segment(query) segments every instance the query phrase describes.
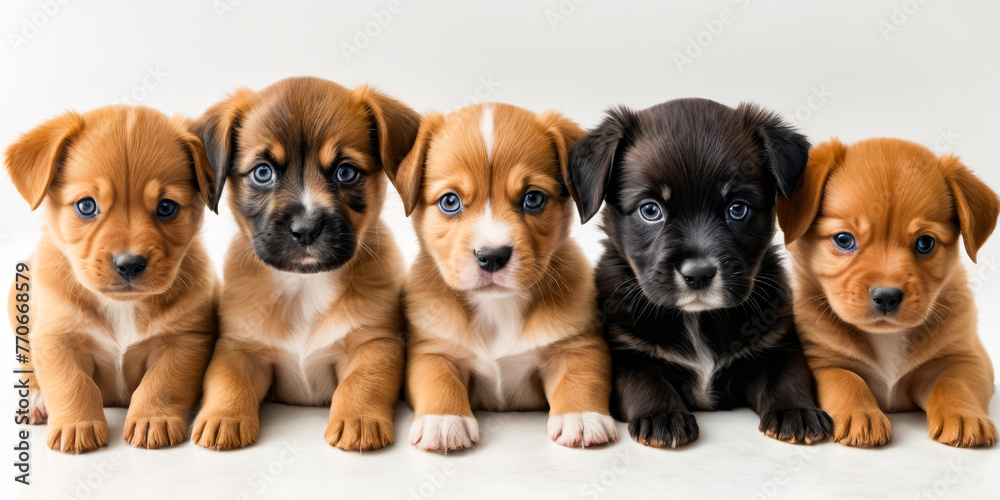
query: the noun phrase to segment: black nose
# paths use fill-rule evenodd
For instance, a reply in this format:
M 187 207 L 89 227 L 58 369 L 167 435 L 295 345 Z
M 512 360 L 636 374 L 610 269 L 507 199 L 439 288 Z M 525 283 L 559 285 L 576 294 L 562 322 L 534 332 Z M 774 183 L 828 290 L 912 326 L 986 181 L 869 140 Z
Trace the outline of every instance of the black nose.
M 903 290 L 896 288 L 876 287 L 869 290 L 870 296 L 875 307 L 885 313 L 890 313 L 896 311 L 900 306 L 903 300 L 904 296 Z
M 512 246 L 502 246 L 500 247 L 489 247 L 474 251 L 475 255 L 481 268 L 488 272 L 495 272 L 500 270 L 509 262 L 512 251 Z
M 322 232 L 323 227 L 320 221 L 304 220 L 293 220 L 289 227 L 293 239 L 300 245 L 308 246 L 314 243 Z
M 685 281 L 689 288 L 697 290 L 708 286 L 712 281 L 717 272 L 717 268 L 710 264 L 699 264 L 692 266 L 683 268 L 681 273 Z
M 128 281 L 136 280 L 142 273 L 146 267 L 146 260 L 143 256 L 122 253 L 117 255 L 112 258 L 112 262 L 116 270 L 120 277 Z

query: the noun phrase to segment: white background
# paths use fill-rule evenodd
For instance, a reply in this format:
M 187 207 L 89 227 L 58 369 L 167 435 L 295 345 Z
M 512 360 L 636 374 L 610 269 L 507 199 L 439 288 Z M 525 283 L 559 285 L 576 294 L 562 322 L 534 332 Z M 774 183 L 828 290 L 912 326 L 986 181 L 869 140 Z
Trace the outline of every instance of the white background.
M 996 142 L 1000 134 L 999 2 L 924 0 L 808 2 L 785 0 L 654 2 L 527 0 L 496 2 L 354 0 L 350 2 L 231 0 L 185 2 L 74 1 L 54 7 L 55 0 L 3 1 L 0 26 L 6 45 L 0 48 L 0 144 L 8 145 L 22 132 L 66 109 L 87 110 L 125 98 L 167 112 L 196 116 L 240 84 L 257 89 L 289 75 L 316 75 L 351 87 L 368 81 L 420 111 L 449 109 L 484 98 L 513 103 L 533 110 L 558 109 L 588 128 L 598 124 L 603 110 L 620 102 L 640 109 L 671 98 L 701 96 L 732 105 L 751 99 L 793 118 L 815 142 L 835 135 L 848 142 L 871 136 L 899 136 L 943 152 L 956 151 L 993 189 L 1000 189 Z M 751 411 L 698 414 L 702 439 L 683 451 L 650 450 L 632 443 L 621 423 L 622 442 L 595 450 L 566 450 L 545 438 L 545 414 L 478 414 L 485 431 L 481 444 L 472 451 L 444 456 L 415 450 L 404 441 L 413 413 L 402 403 L 396 417 L 397 445 L 361 456 L 329 448 L 322 439 L 328 410 L 265 405 L 260 443 L 245 450 L 220 453 L 185 445 L 161 451 L 131 450 L 120 438 L 125 410 L 108 410 L 112 446 L 84 456 L 59 455 L 45 448 L 45 427 L 32 428 L 32 486 L 15 485 L 11 442 L 16 430 L 9 419 L 3 427 L 0 478 L 16 495 L 31 498 L 273 498 L 321 495 L 338 498 L 571 498 L 624 497 L 799 498 L 806 495 L 894 498 L 994 497 L 1000 486 L 1000 450 L 955 450 L 928 440 L 923 413 L 893 415 L 894 442 L 881 450 L 855 450 L 831 443 L 802 448 L 763 438 Z M 15 262 L 30 255 L 38 239 L 40 222 L 5 179 L 0 184 L 0 277 L 12 275 Z M 1000 358 L 1000 237 L 983 247 L 978 266 L 964 259 L 975 278 L 982 336 L 995 360 Z M 230 213 L 206 214 L 206 238 L 218 263 L 235 228 Z M 411 259 L 416 251 L 416 241 L 393 192 L 383 214 Z M 349 59 L 343 51 L 379 10 L 396 10 Z M 592 259 L 599 257 L 599 233 L 594 223 L 573 231 Z M 0 390 L 3 408 L 14 408 L 13 390 Z M 1000 402 L 994 399 L 991 414 L 1000 419 Z M 687 52 L 690 62 L 678 64 L 675 57 Z

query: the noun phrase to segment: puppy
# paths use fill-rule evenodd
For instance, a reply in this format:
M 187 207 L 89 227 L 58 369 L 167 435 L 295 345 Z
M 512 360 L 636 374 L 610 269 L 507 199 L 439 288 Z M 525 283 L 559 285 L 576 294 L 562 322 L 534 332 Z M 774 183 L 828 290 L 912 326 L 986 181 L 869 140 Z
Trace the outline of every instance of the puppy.
M 228 179 L 230 206 L 240 229 L 226 256 L 220 311 L 220 339 L 206 375 L 204 404 L 194 424 L 193 441 L 204 447 L 226 449 L 250 445 L 259 435 L 259 403 L 265 398 L 286 404 L 332 407 L 324 438 L 329 444 L 347 450 L 372 450 L 393 442 L 393 411 L 399 395 L 403 370 L 400 294 L 405 268 L 389 229 L 379 219 L 387 182 L 383 169 L 394 169 L 413 144 L 420 116 L 404 105 L 365 85 L 351 90 L 319 78 L 289 78 L 257 92 L 243 89 L 209 109 L 196 124 L 222 187 Z
M 199 236 L 205 206 L 214 203 L 215 179 L 200 139 L 190 132 L 186 118 L 169 118 L 151 108 L 116 106 L 97 109 L 85 114 L 66 112 L 25 134 L 6 150 L 5 169 L 33 210 L 45 203 L 44 234 L 34 255 L 28 261 L 29 281 L 15 281 L 8 303 L 12 326 L 30 332 L 31 361 L 37 380 L 31 379 L 28 423 L 49 423 L 47 445 L 57 451 L 80 453 L 108 445 L 109 430 L 102 406 L 128 407 L 123 439 L 135 447 L 158 448 L 184 441 L 190 412 L 197 400 L 215 334 L 216 278 Z
M 605 199 L 602 227 L 606 233 L 605 252 L 596 269 L 597 286 L 613 360 L 612 415 L 628 423 L 630 435 L 645 446 L 676 447 L 695 441 L 700 433 L 691 410 L 716 410 L 748 405 L 760 415 L 760 430 L 770 437 L 787 442 L 810 443 L 825 439 L 831 431 L 831 419 L 812 402 L 812 379 L 796 337 L 786 280 L 778 247 L 771 244 L 775 231 L 775 197 L 789 194 L 804 171 L 809 142 L 774 115 L 747 103 L 735 109 L 705 99 L 680 99 L 635 112 L 623 107 L 611 110 L 603 123 L 575 146 L 570 157 L 569 181 L 579 197 L 579 209 L 584 222 L 593 217 Z
M 538 114 L 507 104 L 493 103 L 465 107 L 446 116 L 433 113 L 425 116 L 412 151 L 395 172 L 389 173 L 419 236 L 420 250 L 404 289 L 404 303 L 408 324 L 407 396 L 416 414 L 410 433 L 410 442 L 422 450 L 466 449 L 479 441 L 479 428 L 471 410 L 549 410 L 548 431 L 552 440 L 567 446 L 588 446 L 614 441 L 618 436 L 608 410 L 610 363 L 607 345 L 601 339 L 590 266 L 580 248 L 569 237 L 573 206 L 565 179 L 568 151 L 583 133 L 577 125 L 553 112 Z
M 834 440 L 849 446 L 875 446 L 888 443 L 893 433 L 884 412 L 923 409 L 927 413 L 930 438 L 955 447 L 991 446 L 997 442 L 997 428 L 987 415 L 994 382 L 993 366 L 977 334 L 977 316 L 974 298 L 959 258 L 959 234 L 972 260 L 996 227 L 1000 206 L 997 195 L 980 181 L 954 156 L 938 157 L 926 148 L 907 141 L 883 138 L 866 140 L 847 146 L 834 139 L 813 148 L 804 179 L 789 200 L 778 200 L 778 217 L 795 266 L 795 316 L 806 354 L 815 377 L 820 405 L 834 418 Z

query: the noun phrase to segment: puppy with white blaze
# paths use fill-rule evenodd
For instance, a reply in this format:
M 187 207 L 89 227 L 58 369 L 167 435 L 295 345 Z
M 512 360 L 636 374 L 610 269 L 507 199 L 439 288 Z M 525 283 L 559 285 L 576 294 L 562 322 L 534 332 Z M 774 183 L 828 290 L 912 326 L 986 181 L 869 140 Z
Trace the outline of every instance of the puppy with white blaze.
M 596 269 L 596 284 L 612 354 L 612 415 L 628 424 L 629 434 L 643 445 L 674 448 L 695 441 L 700 433 L 692 410 L 720 410 L 747 405 L 760 415 L 760 430 L 773 439 L 795 443 L 813 443 L 827 438 L 832 430 L 832 419 L 814 404 L 814 384 L 795 331 L 790 293 L 778 246 L 773 245 L 776 196 L 789 196 L 805 170 L 810 143 L 775 115 L 749 103 L 732 108 L 704 99 L 679 99 L 636 112 L 623 107 L 610 110 L 605 120 L 572 150 L 568 175 L 584 223 L 594 216 L 606 200 L 601 226 L 606 233 L 605 252 Z

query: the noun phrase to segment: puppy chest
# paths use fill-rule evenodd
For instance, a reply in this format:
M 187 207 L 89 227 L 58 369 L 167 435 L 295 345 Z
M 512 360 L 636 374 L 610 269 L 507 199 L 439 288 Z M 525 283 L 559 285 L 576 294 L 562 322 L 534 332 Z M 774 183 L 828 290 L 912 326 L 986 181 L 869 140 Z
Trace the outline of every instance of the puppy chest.
M 911 356 L 908 354 L 910 341 L 906 332 L 887 334 L 870 334 L 866 336 L 875 358 L 875 366 L 867 364 L 858 367 L 857 371 L 865 381 L 883 410 L 892 412 L 913 410 L 915 406 L 910 391 L 912 364 Z
M 93 333 L 93 338 L 97 339 L 97 348 L 94 353 L 95 369 L 95 380 L 100 388 L 105 405 L 127 405 L 132 393 L 141 380 L 143 363 L 145 356 L 136 347 L 142 340 L 136 315 L 135 305 L 127 302 L 113 302 L 109 301 L 103 309 L 104 326 Z
M 474 360 L 470 367 L 469 395 L 472 408 L 498 411 L 507 410 L 541 410 L 546 408 L 547 404 L 539 372 L 540 358 L 535 352 L 494 359 L 481 357 Z

